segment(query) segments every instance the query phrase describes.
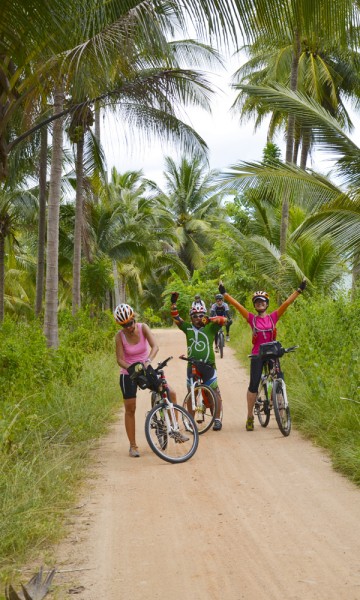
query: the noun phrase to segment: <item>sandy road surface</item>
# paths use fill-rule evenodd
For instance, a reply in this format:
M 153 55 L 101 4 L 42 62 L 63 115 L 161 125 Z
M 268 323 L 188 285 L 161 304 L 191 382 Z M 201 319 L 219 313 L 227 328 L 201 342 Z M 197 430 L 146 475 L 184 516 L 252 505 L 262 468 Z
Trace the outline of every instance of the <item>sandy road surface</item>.
M 72 597 L 69 592 L 84 600 L 273 600 L 360 600 L 360 491 L 333 471 L 327 456 L 293 431 L 287 439 L 281 435 L 273 419 L 266 430 L 256 426 L 253 433 L 244 431 L 247 374 L 233 356 L 230 348 L 226 347 L 224 360 L 218 360 L 219 382 L 225 402 L 223 431 L 202 434 L 197 454 L 185 464 L 171 465 L 157 458 L 147 446 L 143 430 L 144 418 L 150 400 L 148 392 L 141 392 L 138 401 L 137 428 L 141 459 L 129 459 L 122 416 L 96 452 L 96 477 L 85 490 L 81 508 L 75 511 L 70 536 L 57 550 L 59 569 L 72 572 L 58 573 L 55 582 L 63 586 L 62 598 Z M 160 345 L 159 360 L 174 355 L 167 369 L 168 378 L 181 399 L 185 392 L 185 364 L 176 359 L 185 349 L 185 338 L 181 331 L 172 329 L 156 332 Z M 291 368 L 291 358 L 285 358 L 287 369 Z

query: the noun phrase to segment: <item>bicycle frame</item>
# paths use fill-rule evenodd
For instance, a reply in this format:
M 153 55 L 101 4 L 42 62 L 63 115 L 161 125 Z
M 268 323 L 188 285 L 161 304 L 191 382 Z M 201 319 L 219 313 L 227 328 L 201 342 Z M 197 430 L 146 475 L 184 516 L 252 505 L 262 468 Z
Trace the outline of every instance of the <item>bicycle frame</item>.
M 263 362 L 262 369 L 263 369 L 255 403 L 254 411 L 257 416 L 262 427 L 267 427 L 270 419 L 270 411 L 274 409 L 276 420 L 281 433 L 285 436 L 289 435 L 291 428 L 291 419 L 286 387 L 283 375 L 281 369 L 279 357 L 275 356 L 268 356 Z M 298 346 L 294 346 L 286 349 L 282 349 L 280 356 L 295 350 Z
M 191 375 L 189 375 L 189 379 L 188 392 L 184 398 L 183 405 L 190 413 L 194 417 L 199 433 L 202 434 L 209 430 L 213 424 L 218 412 L 218 402 L 216 394 L 208 385 L 204 384 L 203 376 L 197 367 L 197 363 L 206 365 L 212 369 L 211 365 L 183 356 L 178 357 L 186 361 L 191 364 Z
M 161 403 L 165 403 L 166 405 L 164 413 L 164 417 L 168 434 L 170 435 L 174 432 L 179 432 L 179 425 L 175 415 L 174 406 L 169 397 L 169 389 L 163 368 L 164 364 L 162 362 L 156 370 L 160 383 L 160 387 L 158 392 L 153 392 L 153 394 L 159 395 L 161 399 Z M 153 407 L 156 404 L 160 404 L 160 400 L 155 400 L 152 404 Z M 166 362 L 172 358 L 173 357 L 169 357 Z M 170 418 L 169 413 L 171 416 Z

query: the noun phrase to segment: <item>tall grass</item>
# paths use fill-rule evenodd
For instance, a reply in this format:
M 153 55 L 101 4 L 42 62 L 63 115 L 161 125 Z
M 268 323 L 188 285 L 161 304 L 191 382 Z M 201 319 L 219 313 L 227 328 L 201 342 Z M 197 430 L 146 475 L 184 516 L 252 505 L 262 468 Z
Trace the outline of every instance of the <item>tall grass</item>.
M 8 379 L 7 393 L 0 404 L 0 532 L 0 577 L 3 582 L 16 567 L 28 560 L 34 561 L 39 551 L 60 537 L 67 508 L 74 502 L 89 461 L 89 451 L 104 432 L 113 418 L 121 397 L 118 385 L 114 349 L 112 323 L 104 329 L 95 322 L 79 316 L 79 320 L 63 330 L 64 344 L 57 354 L 47 350 L 35 324 L 30 325 L 7 323 L 0 332 L 1 342 L 0 358 L 13 355 L 12 366 L 13 371 L 3 370 L 3 379 Z M 2 379 L 1 390 L 7 387 Z M 76 343 L 79 335 L 82 343 Z M 0 368 L 5 369 L 3 360 Z
M 289 308 L 278 324 L 278 338 L 284 346 L 300 345 L 296 352 L 283 357 L 282 364 L 288 389 L 293 425 L 314 443 L 326 449 L 331 457 L 334 468 L 360 486 L 360 363 L 359 359 L 360 319 L 360 302 L 350 302 L 341 296 L 335 300 L 323 297 L 311 300 L 303 297 Z M 233 326 L 231 334 L 239 357 L 244 365 L 249 367 L 248 355 L 251 349 L 251 330 L 244 320 L 239 318 Z

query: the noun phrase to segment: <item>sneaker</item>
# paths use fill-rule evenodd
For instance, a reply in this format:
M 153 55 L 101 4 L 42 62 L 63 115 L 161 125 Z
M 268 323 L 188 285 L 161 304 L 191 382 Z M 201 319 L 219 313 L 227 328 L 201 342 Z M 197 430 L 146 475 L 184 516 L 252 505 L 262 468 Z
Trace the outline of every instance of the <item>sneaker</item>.
M 253 431 L 254 429 L 254 417 L 249 417 L 246 422 L 246 430 L 249 431 Z
M 183 443 L 189 440 L 189 437 L 186 436 L 179 431 L 177 433 L 176 431 L 174 435 L 175 439 L 175 442 L 178 443 Z
M 230 337 L 228 336 L 226 336 L 226 341 L 229 342 L 230 341 Z
M 214 421 L 213 430 L 216 431 L 220 431 L 222 428 L 222 423 L 220 419 L 215 419 Z
M 219 349 L 216 345 L 215 350 L 215 352 L 219 352 Z
M 140 457 L 139 451 L 137 446 L 130 446 L 129 452 L 129 456 L 132 457 Z

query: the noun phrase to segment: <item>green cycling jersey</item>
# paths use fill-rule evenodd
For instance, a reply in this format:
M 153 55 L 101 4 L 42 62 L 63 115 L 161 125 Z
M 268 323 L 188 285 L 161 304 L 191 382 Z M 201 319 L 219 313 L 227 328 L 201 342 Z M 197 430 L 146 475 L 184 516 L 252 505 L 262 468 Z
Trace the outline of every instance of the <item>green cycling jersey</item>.
M 177 326 L 185 333 L 187 341 L 187 354 L 189 358 L 193 358 L 198 360 L 202 360 L 210 364 L 215 368 L 214 340 L 216 334 L 221 327 L 221 325 L 214 322 L 210 322 L 198 329 L 194 327 L 191 323 L 182 320 L 177 322 Z

